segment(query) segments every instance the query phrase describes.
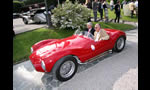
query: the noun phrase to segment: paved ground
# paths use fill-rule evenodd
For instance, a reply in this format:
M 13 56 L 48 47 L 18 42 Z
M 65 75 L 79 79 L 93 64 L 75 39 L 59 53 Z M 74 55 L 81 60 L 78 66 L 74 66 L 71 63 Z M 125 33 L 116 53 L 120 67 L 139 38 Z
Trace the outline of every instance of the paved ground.
M 119 81 L 118 79 L 113 86 L 113 90 L 138 90 L 138 80 L 137 82 L 138 78 L 138 68 L 134 68 L 136 69 L 131 69 L 120 78 L 119 77 Z
M 28 24 L 27 25 L 23 23 L 22 18 L 16 18 L 18 19 L 13 19 L 13 23 L 15 34 L 17 34 L 28 31 L 32 30 L 46 26 L 46 24 L 36 24 L 33 22 L 31 22 Z
M 126 46 L 122 52 L 118 53 L 109 54 L 104 57 L 90 63 L 84 65 L 80 65 L 77 72 L 74 77 L 70 80 L 66 82 L 60 82 L 52 78 L 52 76 L 40 72 L 36 72 L 29 61 L 24 62 L 13 66 L 13 90 L 137 90 L 137 84 L 138 80 L 137 77 L 138 71 L 137 73 L 138 67 L 138 29 L 134 29 L 136 30 L 127 31 L 126 33 L 127 35 L 127 39 Z M 132 73 L 130 73 L 130 76 L 135 76 L 129 78 L 128 75 L 132 69 Z M 130 81 L 135 81 L 133 82 L 127 83 L 129 82 L 125 82 L 129 80 Z M 119 87 L 115 87 L 119 85 L 121 89 L 116 89 Z M 128 86 L 123 86 L 126 85 Z

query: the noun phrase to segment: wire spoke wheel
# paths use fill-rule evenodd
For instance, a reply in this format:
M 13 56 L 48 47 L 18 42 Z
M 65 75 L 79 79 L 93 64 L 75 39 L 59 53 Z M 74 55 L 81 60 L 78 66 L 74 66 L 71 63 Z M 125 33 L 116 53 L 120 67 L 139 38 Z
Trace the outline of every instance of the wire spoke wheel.
M 117 47 L 120 51 L 124 46 L 124 38 L 119 38 L 117 42 Z
M 71 61 L 70 60 L 65 62 L 61 65 L 60 70 L 60 74 L 63 78 L 67 78 L 71 76 L 74 72 L 75 70 L 75 64 Z
M 125 43 L 126 40 L 124 36 L 120 36 L 117 40 L 113 49 L 113 51 L 118 52 L 122 51 L 124 49 L 125 45 L 126 41 Z
M 66 81 L 72 78 L 75 74 L 77 70 L 78 66 L 78 64 L 76 58 L 72 57 L 74 56 L 69 55 L 67 56 L 65 56 L 59 60 L 58 60 L 54 66 L 53 70 L 52 70 L 54 77 L 55 78 L 59 80 L 60 81 Z

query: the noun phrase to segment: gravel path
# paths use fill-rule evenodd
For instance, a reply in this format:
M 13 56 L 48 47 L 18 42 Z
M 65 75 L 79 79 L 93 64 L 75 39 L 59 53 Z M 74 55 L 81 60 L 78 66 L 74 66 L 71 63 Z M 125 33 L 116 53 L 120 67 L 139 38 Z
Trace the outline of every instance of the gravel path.
M 121 77 L 114 83 L 113 90 L 138 90 L 138 67 L 134 68 L 136 69 L 131 69 Z
M 13 19 L 13 23 L 15 34 L 18 34 L 29 31 L 43 27 L 47 26 L 45 25 L 47 24 L 36 24 L 32 22 L 32 23 L 27 24 L 27 25 L 23 23 L 22 18 L 16 18 L 18 19 Z

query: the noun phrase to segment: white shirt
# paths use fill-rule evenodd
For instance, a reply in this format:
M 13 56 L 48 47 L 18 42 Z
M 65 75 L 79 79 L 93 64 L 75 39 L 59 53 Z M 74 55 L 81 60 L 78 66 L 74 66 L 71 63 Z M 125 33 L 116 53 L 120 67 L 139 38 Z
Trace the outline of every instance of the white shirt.
M 88 36 L 92 28 L 88 29 L 88 31 L 87 36 Z
M 135 3 L 135 7 L 138 7 L 138 1 L 135 1 L 134 5 Z
M 92 28 L 90 28 L 89 30 L 88 28 L 88 34 L 90 32 Z
M 110 5 L 113 5 L 115 3 L 112 1 L 110 1 Z
M 98 39 L 100 35 L 100 31 L 98 32 L 97 33 L 95 41 L 98 41 Z

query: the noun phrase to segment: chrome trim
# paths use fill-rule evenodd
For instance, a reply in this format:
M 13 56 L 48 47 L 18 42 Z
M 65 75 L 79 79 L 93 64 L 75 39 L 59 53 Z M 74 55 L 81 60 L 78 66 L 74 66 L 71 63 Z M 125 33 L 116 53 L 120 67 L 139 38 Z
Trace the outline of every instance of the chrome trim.
M 31 46 L 31 53 L 33 53 L 33 48 Z
M 91 49 L 94 51 L 95 50 L 95 46 L 93 45 L 91 45 Z
M 113 53 L 112 50 L 107 50 L 109 51 L 106 51 L 98 55 L 87 60 L 86 62 L 82 63 L 78 57 L 76 56 L 72 56 L 75 57 L 79 65 L 80 64 L 86 64 L 95 60 L 104 56 L 108 54 L 112 54 Z
M 41 66 L 44 71 L 46 72 L 46 69 L 44 61 L 42 59 L 41 64 Z
M 75 57 L 75 58 L 79 64 L 85 64 L 83 63 L 82 63 L 78 57 L 76 56 L 72 56 L 74 57 Z
M 111 48 L 110 50 L 108 50 L 111 55 L 113 52 Z
M 117 47 L 120 51 L 123 47 L 124 45 L 124 40 L 125 39 L 121 38 L 117 41 Z
M 68 78 L 69 77 L 74 73 L 75 69 L 75 63 L 74 65 L 73 61 L 69 61 L 71 60 L 65 62 L 61 65 L 60 70 L 60 75 L 64 78 Z
M 106 51 L 98 55 L 87 60 L 85 63 L 92 62 L 93 61 L 106 55 L 109 54 L 110 51 L 108 51 L 110 50 Z

